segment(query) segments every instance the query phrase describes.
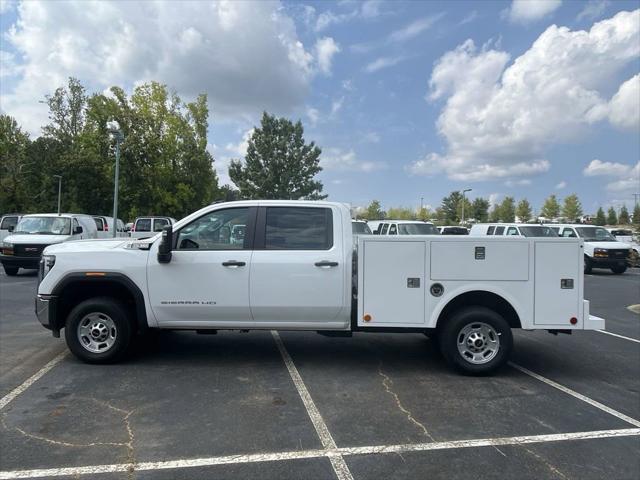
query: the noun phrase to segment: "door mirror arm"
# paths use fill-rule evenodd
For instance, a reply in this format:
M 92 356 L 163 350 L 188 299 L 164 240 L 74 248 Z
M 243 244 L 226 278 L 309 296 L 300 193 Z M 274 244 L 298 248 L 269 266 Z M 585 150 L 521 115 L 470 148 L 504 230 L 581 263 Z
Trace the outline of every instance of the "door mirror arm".
M 173 241 L 173 233 L 172 226 L 170 225 L 164 227 L 162 233 L 161 239 L 159 244 L 157 257 L 159 263 L 169 263 L 171 259 L 172 255 Z

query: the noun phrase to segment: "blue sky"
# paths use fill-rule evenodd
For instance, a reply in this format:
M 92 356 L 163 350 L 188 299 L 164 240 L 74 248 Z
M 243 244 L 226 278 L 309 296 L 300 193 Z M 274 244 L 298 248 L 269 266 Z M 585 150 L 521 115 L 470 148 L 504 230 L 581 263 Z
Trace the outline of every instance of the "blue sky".
M 472 188 L 471 196 L 528 198 L 537 210 L 551 192 L 561 197 L 576 192 L 588 213 L 599 206 L 633 204 L 632 194 L 640 192 L 640 18 L 637 1 L 563 1 L 558 0 L 421 2 L 346 1 L 153 3 L 149 2 L 14 2 L 0 1 L 2 32 L 0 106 L 36 137 L 47 116 L 39 100 L 72 74 L 92 91 L 102 91 L 115 83 L 129 89 L 141 82 L 158 79 L 173 88 L 186 100 L 203 91 L 209 94 L 211 111 L 210 146 L 221 181 L 227 182 L 226 167 L 230 159 L 243 155 L 247 136 L 263 110 L 303 121 L 307 139 L 316 141 L 323 149 L 321 178 L 330 199 L 362 206 L 377 198 L 386 206 L 418 206 L 421 198 L 435 208 L 452 189 Z

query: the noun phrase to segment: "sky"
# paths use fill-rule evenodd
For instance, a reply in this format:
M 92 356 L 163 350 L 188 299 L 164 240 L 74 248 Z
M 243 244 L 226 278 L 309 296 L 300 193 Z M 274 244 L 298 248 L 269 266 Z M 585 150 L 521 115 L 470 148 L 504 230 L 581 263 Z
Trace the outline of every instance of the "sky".
M 496 202 L 508 195 L 529 200 L 537 212 L 548 195 L 578 193 L 587 214 L 601 206 L 633 206 L 633 193 L 640 193 L 640 13 L 638 1 L 609 0 L 417 1 L 323 1 L 69 2 L 0 0 L 0 112 L 14 116 L 32 138 L 39 136 L 48 116 L 41 99 L 74 75 L 92 92 L 101 92 L 116 84 L 129 91 L 150 79 L 165 83 L 186 101 L 206 92 L 210 108 L 209 145 L 221 183 L 230 183 L 227 170 L 230 159 L 243 157 L 250 133 L 264 111 L 303 122 L 307 139 L 322 147 L 320 178 L 330 199 L 362 206 L 377 198 L 386 207 L 428 205 L 435 208 L 450 191 L 471 188 L 468 197 L 482 196 Z

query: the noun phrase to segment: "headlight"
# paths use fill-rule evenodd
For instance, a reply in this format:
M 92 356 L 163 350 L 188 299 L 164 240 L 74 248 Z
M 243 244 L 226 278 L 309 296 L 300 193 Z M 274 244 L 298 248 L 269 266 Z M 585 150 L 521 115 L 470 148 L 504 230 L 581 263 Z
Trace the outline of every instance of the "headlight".
M 2 247 L 4 248 L 8 248 L 12 249 L 13 248 L 13 244 L 8 242 L 2 242 Z
M 606 257 L 608 256 L 608 252 L 606 249 L 600 248 L 595 248 L 594 251 L 594 256 L 601 257 Z
M 13 250 L 13 244 L 8 242 L 2 242 L 1 251 L 2 254 L 7 255 L 13 255 L 14 251 Z
M 49 272 L 53 267 L 55 264 L 56 257 L 53 255 L 43 255 L 40 264 L 41 278 L 44 278 Z

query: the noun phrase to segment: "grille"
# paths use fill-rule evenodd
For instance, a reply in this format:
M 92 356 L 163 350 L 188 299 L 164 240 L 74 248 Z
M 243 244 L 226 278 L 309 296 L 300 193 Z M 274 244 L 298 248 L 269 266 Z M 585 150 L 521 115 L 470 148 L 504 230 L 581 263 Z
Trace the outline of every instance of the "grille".
M 628 257 L 629 251 L 626 249 L 609 249 L 608 251 L 609 255 L 609 258 L 620 259 L 624 259 Z
M 31 257 L 37 257 L 41 256 L 42 252 L 47 245 L 35 244 L 37 245 L 31 244 L 14 244 L 14 256 Z

